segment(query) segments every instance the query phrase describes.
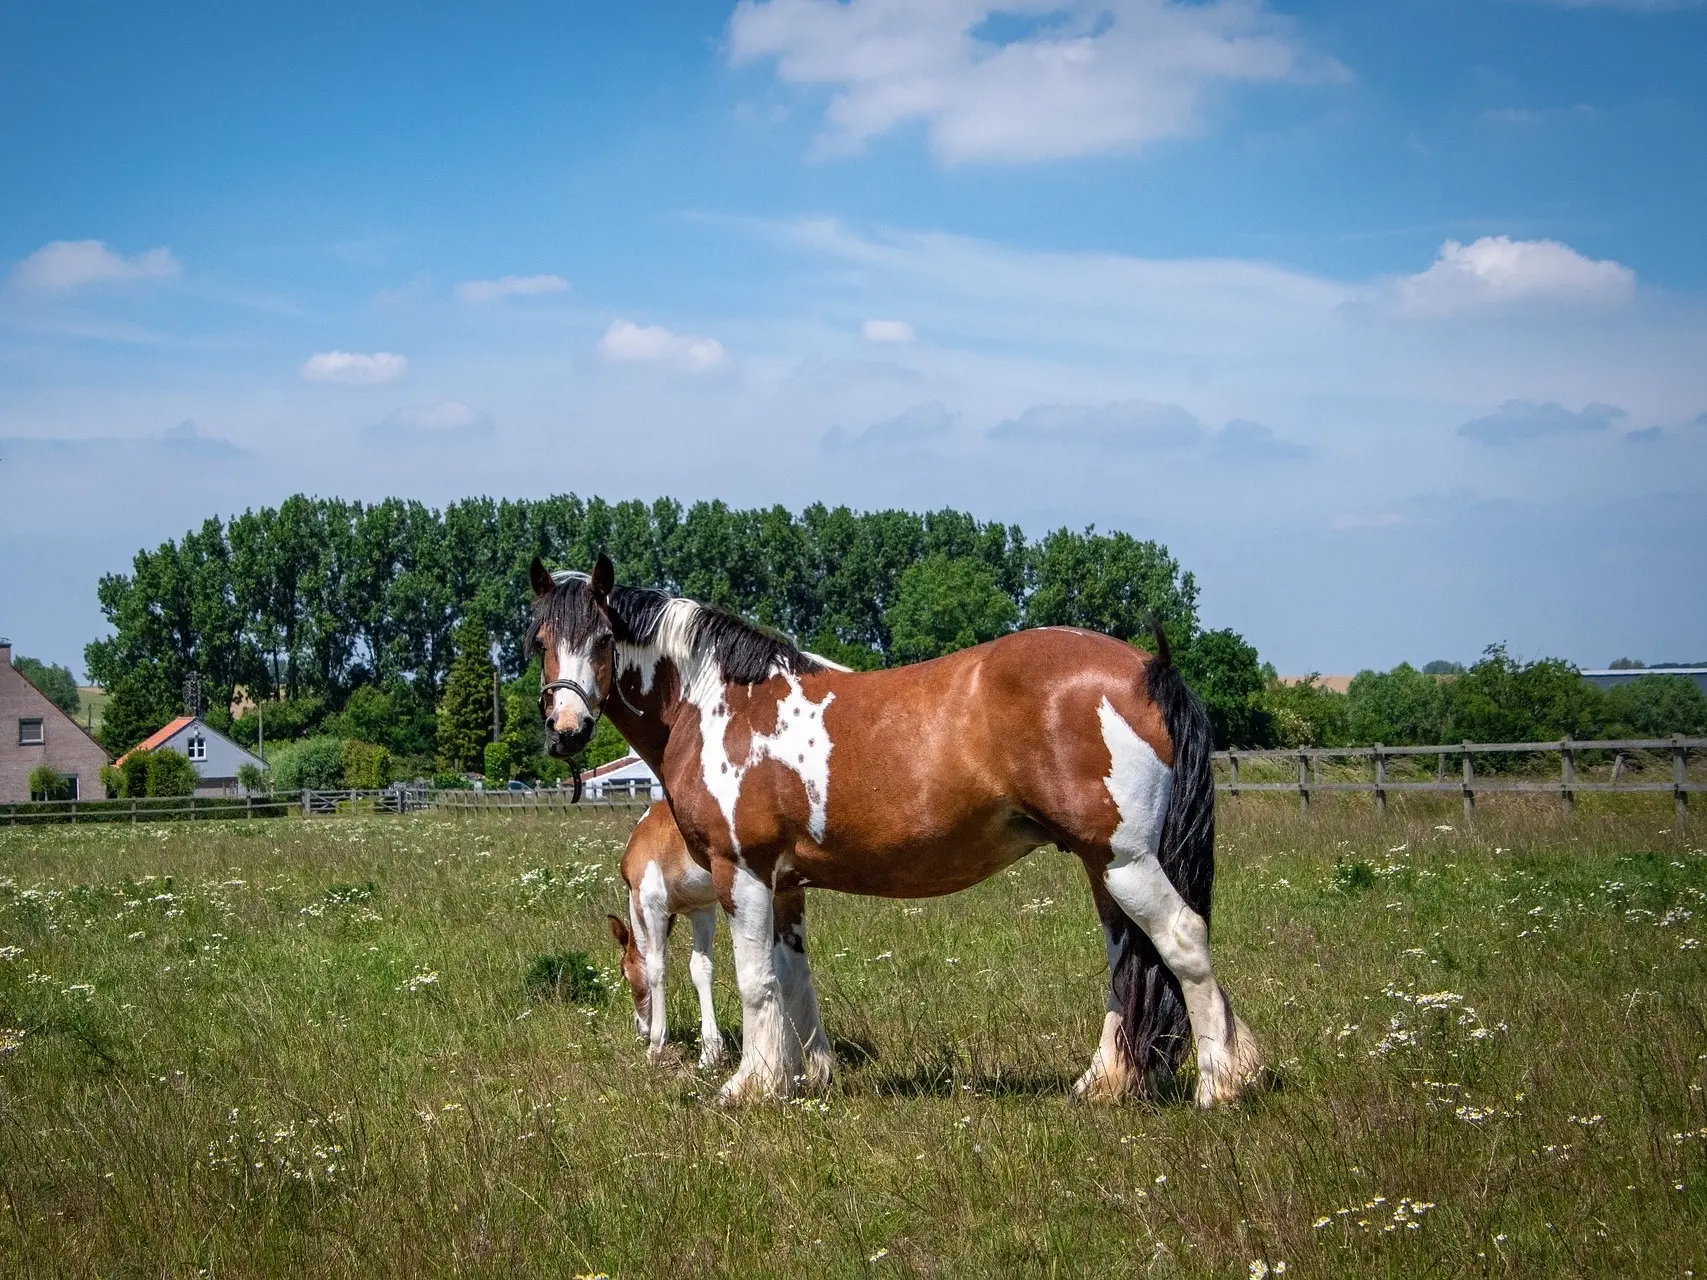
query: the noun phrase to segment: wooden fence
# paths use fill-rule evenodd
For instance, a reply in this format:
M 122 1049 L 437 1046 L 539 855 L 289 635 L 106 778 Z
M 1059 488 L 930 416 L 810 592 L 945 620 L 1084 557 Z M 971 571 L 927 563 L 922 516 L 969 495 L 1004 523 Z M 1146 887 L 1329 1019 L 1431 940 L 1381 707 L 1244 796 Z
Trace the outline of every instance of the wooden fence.
M 1464 743 L 1441 746 L 1336 748 L 1251 751 L 1234 750 L 1214 753 L 1218 776 L 1217 790 L 1231 796 L 1262 792 L 1296 793 L 1301 808 L 1307 810 L 1314 794 L 1341 792 L 1372 793 L 1378 810 L 1385 814 L 1390 793 L 1455 794 L 1461 796 L 1466 817 L 1472 816 L 1477 795 L 1522 793 L 1557 795 L 1569 810 L 1579 794 L 1672 794 L 1678 819 L 1686 818 L 1689 793 L 1707 791 L 1707 781 L 1693 780 L 1689 774 L 1689 753 L 1707 748 L 1707 739 L 1676 736 L 1668 740 L 1563 741 L 1543 743 Z M 1516 778 L 1476 773 L 1475 757 L 1494 755 L 1504 767 L 1515 756 L 1559 756 L 1558 779 Z M 1389 777 L 1390 763 L 1436 756 L 1436 777 L 1432 780 Z M 1370 762 L 1373 776 L 1366 780 L 1322 779 L 1323 762 Z M 1633 757 L 1669 758 L 1670 778 L 1653 781 L 1630 779 Z M 1296 777 L 1283 780 L 1244 780 L 1240 765 L 1296 767 Z M 1603 782 L 1577 773 L 1585 756 L 1603 762 L 1610 756 L 1610 777 Z M 1448 775 L 1448 758 L 1458 756 L 1459 766 Z

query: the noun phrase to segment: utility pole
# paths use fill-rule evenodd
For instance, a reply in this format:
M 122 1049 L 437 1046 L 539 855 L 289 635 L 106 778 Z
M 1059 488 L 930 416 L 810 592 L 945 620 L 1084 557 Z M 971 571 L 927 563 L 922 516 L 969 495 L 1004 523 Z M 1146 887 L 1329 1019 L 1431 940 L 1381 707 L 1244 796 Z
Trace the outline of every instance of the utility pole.
M 495 665 L 493 675 L 492 726 L 492 739 L 494 743 L 498 742 L 501 734 L 500 717 L 500 675 Z

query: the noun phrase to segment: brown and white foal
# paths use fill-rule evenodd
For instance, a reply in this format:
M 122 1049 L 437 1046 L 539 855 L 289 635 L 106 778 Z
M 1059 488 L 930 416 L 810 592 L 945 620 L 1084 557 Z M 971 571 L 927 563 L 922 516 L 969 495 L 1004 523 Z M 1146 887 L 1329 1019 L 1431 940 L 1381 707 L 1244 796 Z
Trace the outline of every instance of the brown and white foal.
M 622 969 L 634 1000 L 638 1033 L 648 1041 L 650 1059 L 657 1063 L 664 1053 L 666 1030 L 664 986 L 668 935 L 678 914 L 690 916 L 693 938 L 689 970 L 699 1001 L 701 1020 L 700 1067 L 710 1067 L 722 1057 L 723 1045 L 713 1006 L 712 979 L 717 897 L 710 872 L 693 861 L 666 803 L 652 804 L 630 835 L 621 863 L 621 874 L 629 889 L 629 920 L 607 916 L 610 931 L 622 950 Z
M 718 899 L 711 872 L 694 861 L 666 802 L 652 804 L 630 835 L 619 869 L 629 891 L 629 920 L 607 916 L 610 933 L 622 949 L 622 970 L 635 1004 L 637 1033 L 648 1042 L 648 1057 L 654 1064 L 662 1059 L 667 1035 L 664 992 L 668 936 L 678 916 L 688 914 L 692 928 L 691 978 L 699 1000 L 701 1020 L 700 1068 L 708 1068 L 720 1060 L 725 1049 L 712 1002 L 713 947 Z M 779 932 L 804 935 L 804 889 L 778 893 L 774 909 Z M 827 1046 L 812 1045 L 812 1052 L 828 1053 Z
M 1213 973 L 1208 942 L 1213 866 L 1213 786 L 1208 719 L 1170 660 L 1163 636 L 1153 657 L 1119 640 L 1070 627 L 1024 631 L 926 663 L 870 673 L 837 672 L 775 635 L 709 606 L 646 589 L 616 586 L 611 562 L 601 554 L 591 575 L 551 573 L 534 561 L 535 614 L 529 643 L 544 654 L 542 708 L 555 754 L 578 751 L 604 713 L 659 776 L 692 861 L 706 866 L 731 924 L 743 1016 L 742 1063 L 721 1094 L 733 1102 L 827 1081 L 832 1061 L 806 965 L 803 918 L 783 905 L 807 885 L 889 898 L 935 896 L 970 887 L 1050 842 L 1080 857 L 1103 925 L 1112 980 L 1100 1044 L 1076 1091 L 1083 1098 L 1120 1098 L 1174 1072 L 1195 1038 L 1200 1106 L 1235 1100 L 1260 1072 L 1261 1054 Z

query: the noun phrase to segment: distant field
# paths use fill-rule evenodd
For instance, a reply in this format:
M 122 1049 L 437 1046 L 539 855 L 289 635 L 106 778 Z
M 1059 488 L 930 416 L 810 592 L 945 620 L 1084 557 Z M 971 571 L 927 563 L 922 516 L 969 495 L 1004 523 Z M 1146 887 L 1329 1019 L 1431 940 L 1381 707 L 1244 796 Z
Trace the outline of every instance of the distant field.
M 90 729 L 92 733 L 98 734 L 102 725 L 105 709 L 110 696 L 105 689 L 98 686 L 79 686 L 80 705 L 76 719 Z
M 1201 1115 L 1181 1103 L 1078 1109 L 1063 1094 L 1093 1051 L 1106 981 L 1101 943 L 1076 862 L 1045 852 L 961 897 L 913 905 L 816 895 L 810 946 L 842 1073 L 827 1097 L 725 1113 L 709 1103 L 721 1077 L 647 1066 L 624 995 L 592 1010 L 530 998 L 523 977 L 541 954 L 584 949 L 614 978 L 603 915 L 622 906 L 614 871 L 622 833 L 587 817 L 442 817 L 0 830 L 0 1274 L 206 1275 L 1019 1276 L 1350 1276 L 1707 1276 L 1707 849 L 1673 826 L 1665 799 L 1565 819 L 1548 803 L 1490 808 L 1467 830 L 1449 807 L 1378 822 L 1361 807 L 1224 804 L 1214 934 L 1223 980 L 1278 1067 L 1273 1086 L 1236 1110 Z M 690 1064 L 696 1017 L 680 935 L 673 955 L 671 1020 Z M 725 1028 L 739 1027 L 725 932 L 717 982 Z

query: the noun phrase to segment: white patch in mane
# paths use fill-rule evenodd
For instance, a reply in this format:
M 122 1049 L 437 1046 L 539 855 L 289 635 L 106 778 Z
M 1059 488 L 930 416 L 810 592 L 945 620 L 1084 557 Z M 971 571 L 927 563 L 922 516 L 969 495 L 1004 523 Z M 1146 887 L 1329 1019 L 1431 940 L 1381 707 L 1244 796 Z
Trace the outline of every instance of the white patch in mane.
M 642 695 L 649 694 L 653 686 L 658 662 L 666 656 L 675 664 L 684 686 L 703 673 L 698 668 L 711 667 L 715 674 L 715 662 L 703 660 L 693 653 L 689 641 L 690 629 L 701 608 L 695 601 L 675 597 L 667 603 L 660 616 L 652 641 L 646 645 L 617 644 L 617 679 L 631 670 L 639 672 Z

